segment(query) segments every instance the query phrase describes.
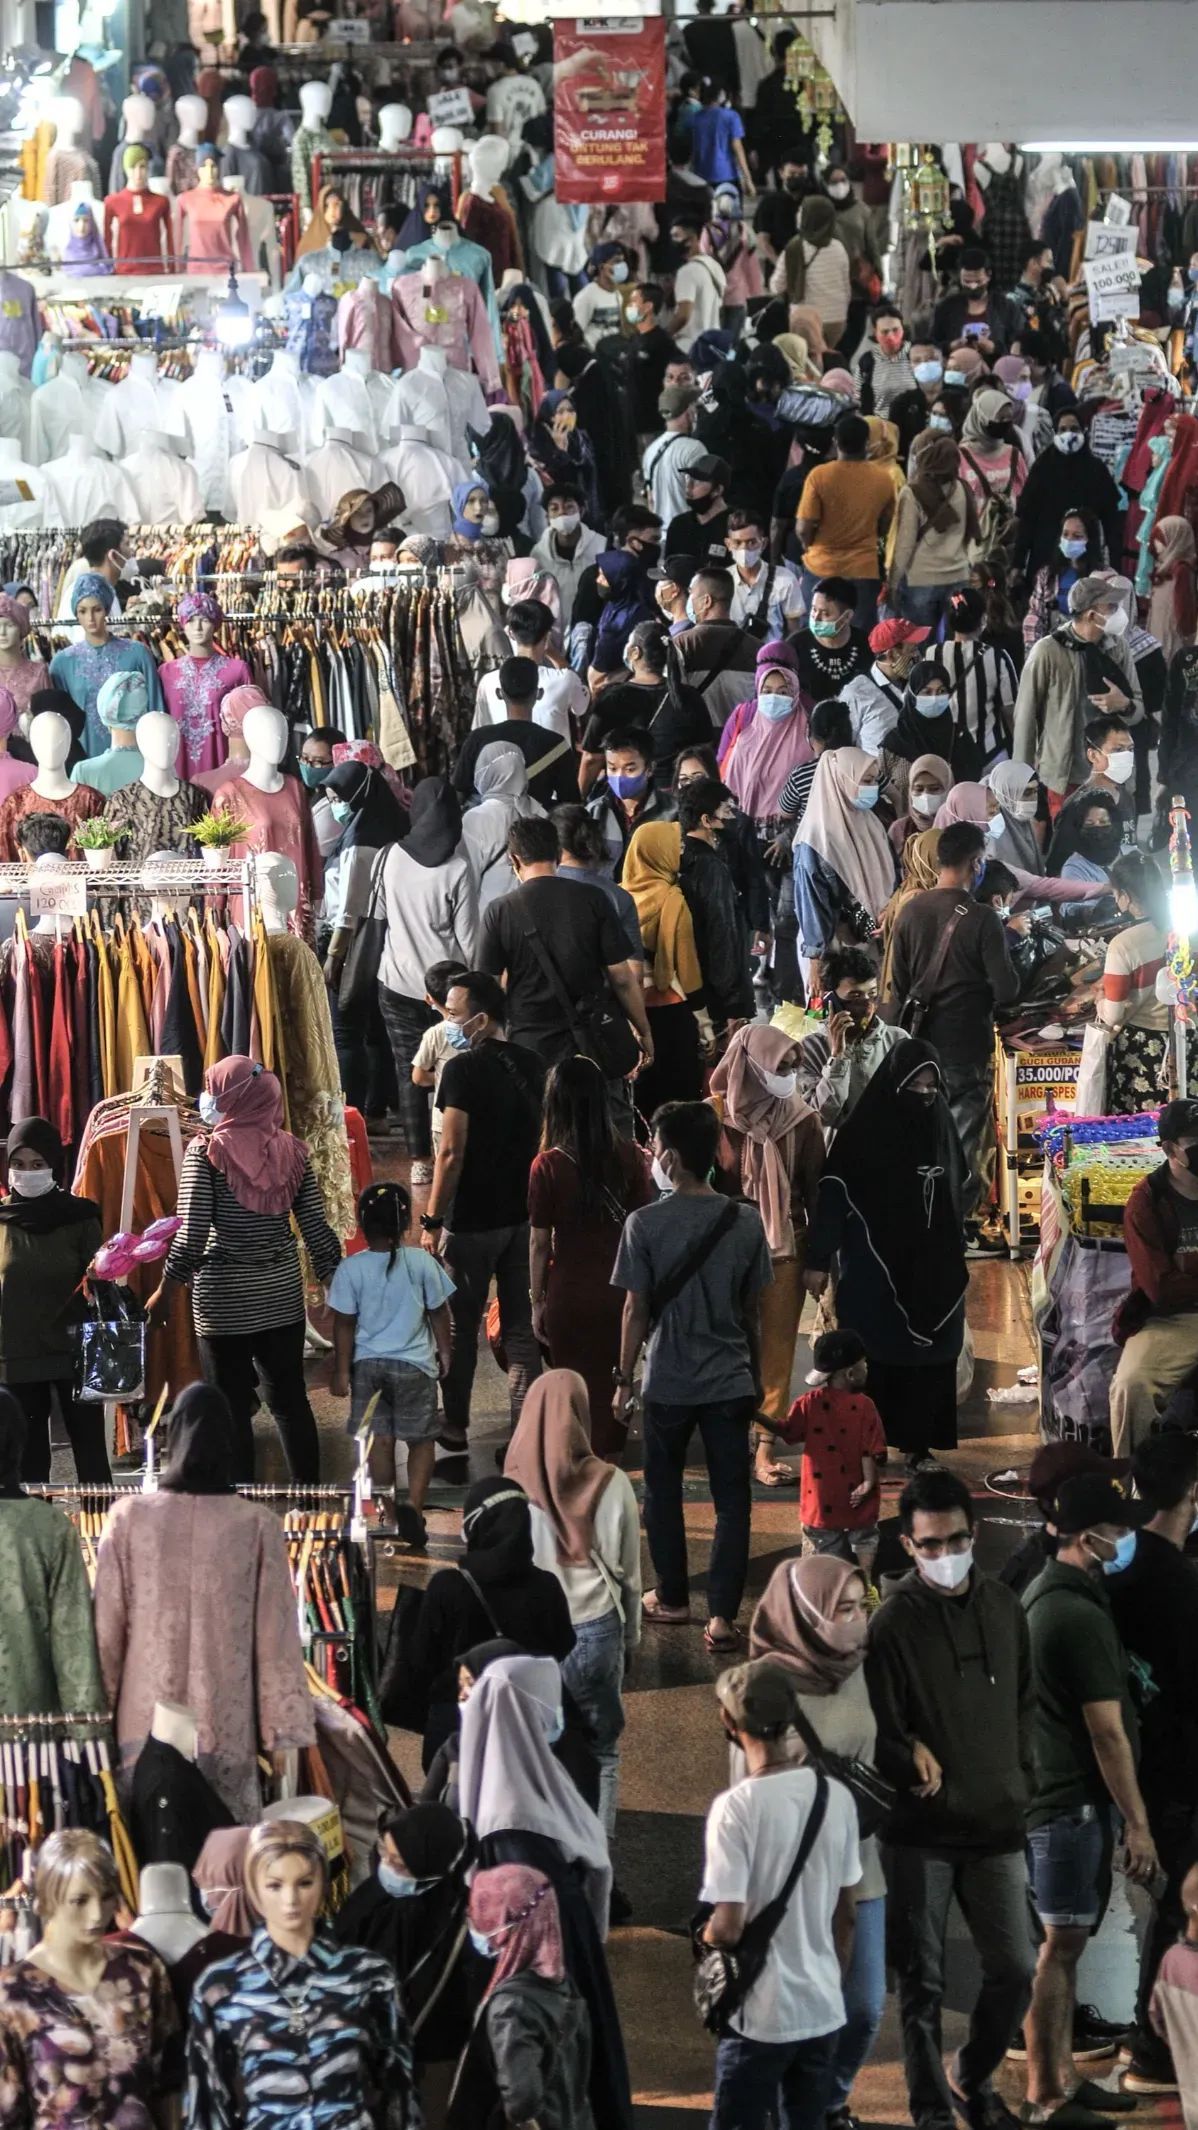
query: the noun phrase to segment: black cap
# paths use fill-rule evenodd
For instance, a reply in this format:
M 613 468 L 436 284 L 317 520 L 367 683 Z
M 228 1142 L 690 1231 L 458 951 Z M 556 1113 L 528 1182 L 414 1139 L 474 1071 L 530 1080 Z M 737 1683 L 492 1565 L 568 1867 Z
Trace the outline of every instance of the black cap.
M 656 582 L 671 582 L 687 589 L 702 566 L 700 557 L 689 552 L 671 554 L 664 557 L 660 563 L 649 571 L 649 577 Z
M 726 489 L 731 481 L 731 469 L 728 462 L 716 455 L 708 453 L 682 468 L 684 479 L 698 479 Z
M 1077 1474 L 1061 1483 L 1047 1512 L 1048 1520 L 1061 1535 L 1068 1537 L 1101 1524 L 1108 1524 L 1126 1528 L 1137 1528 L 1148 1521 L 1153 1512 L 1147 1505 L 1134 1499 L 1119 1480 L 1095 1472 Z

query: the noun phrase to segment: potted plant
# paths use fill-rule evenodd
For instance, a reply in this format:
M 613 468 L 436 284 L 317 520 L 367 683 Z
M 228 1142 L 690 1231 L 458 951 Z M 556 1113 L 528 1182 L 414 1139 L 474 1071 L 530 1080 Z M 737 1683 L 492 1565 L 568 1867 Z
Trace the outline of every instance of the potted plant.
M 85 864 L 92 871 L 106 870 L 114 863 L 117 848 L 125 831 L 108 822 L 101 815 L 83 821 L 76 829 L 74 839 L 77 848 L 82 851 Z
M 227 863 L 231 846 L 249 836 L 253 830 L 250 823 L 231 814 L 207 812 L 185 832 L 199 844 L 203 863 L 214 869 Z

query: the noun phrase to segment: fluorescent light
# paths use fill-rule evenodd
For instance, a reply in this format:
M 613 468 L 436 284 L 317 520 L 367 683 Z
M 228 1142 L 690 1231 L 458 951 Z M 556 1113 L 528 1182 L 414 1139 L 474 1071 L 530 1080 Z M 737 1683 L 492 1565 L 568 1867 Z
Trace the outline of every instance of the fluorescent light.
M 1178 938 L 1191 938 L 1198 932 L 1198 889 L 1192 878 L 1178 880 L 1169 890 L 1170 925 L 1173 932 Z
M 1024 141 L 1017 144 L 1023 152 L 1055 152 L 1063 154 L 1158 153 L 1171 153 L 1175 152 L 1198 153 L 1198 141 L 1123 141 L 1106 136 L 1102 141 L 1062 141 L 1058 140 Z

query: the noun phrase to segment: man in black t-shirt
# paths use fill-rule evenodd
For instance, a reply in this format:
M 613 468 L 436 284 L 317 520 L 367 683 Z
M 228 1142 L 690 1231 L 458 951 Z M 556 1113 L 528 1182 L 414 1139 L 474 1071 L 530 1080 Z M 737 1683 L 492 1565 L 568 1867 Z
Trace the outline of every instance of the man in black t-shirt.
M 459 1031 L 463 1048 L 444 1065 L 435 1102 L 442 1115 L 442 1132 L 427 1210 L 421 1217 L 422 1247 L 442 1258 L 455 1284 L 450 1304 L 453 1327 L 452 1360 L 443 1384 L 444 1447 L 465 1452 L 480 1328 L 492 1281 L 496 1283 L 502 1340 L 508 1368 L 512 1430 L 516 1426 L 529 1383 L 540 1373 L 540 1353 L 532 1328 L 529 1289 L 528 1177 L 538 1143 L 544 1068 L 538 1056 L 504 1040 L 507 1000 L 495 977 L 471 971 L 448 988 L 445 1022 Z
M 668 554 L 691 553 L 712 564 L 727 564 L 726 536 L 729 512 L 726 497 L 731 478 L 728 462 L 710 452 L 686 468 L 683 475 L 683 488 L 690 508 L 671 520 L 665 532 L 664 551 Z
M 673 694 L 666 683 L 667 636 L 658 622 L 637 623 L 625 645 L 625 662 L 631 679 L 613 683 L 596 696 L 582 737 L 582 788 L 585 796 L 604 771 L 604 746 L 614 733 L 634 730 L 647 732 L 651 746 L 653 779 L 663 789 L 671 782 L 676 757 L 688 746 L 711 742 L 712 722 L 701 697 L 680 682 Z
M 638 437 L 652 437 L 658 430 L 658 404 L 668 364 L 686 359 L 673 338 L 659 322 L 666 305 L 665 292 L 656 281 L 644 281 L 633 289 L 625 313 L 628 322 L 636 329 L 623 345 L 627 376 L 632 389 L 634 422 Z
M 540 672 L 534 661 L 521 655 L 506 659 L 497 672 L 505 718 L 472 731 L 464 741 L 451 777 L 453 788 L 465 799 L 475 792 L 475 765 L 482 748 L 499 743 L 513 744 L 521 751 L 528 769 L 528 792 L 545 810 L 577 797 L 577 760 L 571 743 L 556 732 L 535 723 L 533 715 L 540 685 Z

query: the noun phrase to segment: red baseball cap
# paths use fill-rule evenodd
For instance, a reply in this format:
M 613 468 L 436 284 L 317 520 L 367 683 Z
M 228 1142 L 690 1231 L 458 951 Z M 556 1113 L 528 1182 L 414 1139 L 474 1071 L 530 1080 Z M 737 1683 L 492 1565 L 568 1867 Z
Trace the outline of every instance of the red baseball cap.
M 917 626 L 904 619 L 896 618 L 879 622 L 870 633 L 868 641 L 871 651 L 877 656 L 883 655 L 904 644 L 923 644 L 932 633 L 930 628 Z

